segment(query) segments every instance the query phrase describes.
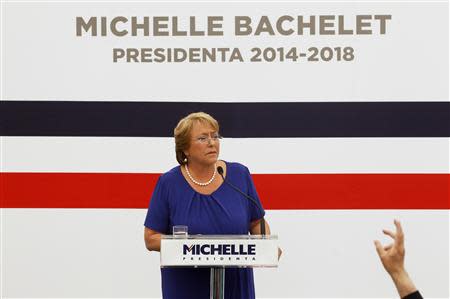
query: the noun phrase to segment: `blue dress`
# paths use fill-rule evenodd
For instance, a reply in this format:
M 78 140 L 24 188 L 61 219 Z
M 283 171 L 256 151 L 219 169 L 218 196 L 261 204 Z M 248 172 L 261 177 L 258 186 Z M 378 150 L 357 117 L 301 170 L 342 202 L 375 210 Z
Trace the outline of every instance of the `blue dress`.
M 197 192 L 191 187 L 182 174 L 180 166 L 177 166 L 160 177 L 154 190 L 145 221 L 146 227 L 164 234 L 171 234 L 173 225 L 187 225 L 189 234 L 201 234 L 205 235 L 212 234 L 248 234 L 251 221 L 264 217 L 264 211 L 260 211 L 251 201 L 231 188 L 226 183 L 222 183 L 216 191 L 209 195 L 204 195 Z M 191 299 L 209 298 L 210 288 L 210 268 L 161 268 L 162 292 L 163 298 L 174 299 L 182 298 Z M 255 298 L 253 272 L 251 268 L 227 268 L 225 274 L 225 298 L 236 299 Z M 226 179 L 240 190 L 259 201 L 257 193 L 248 169 L 239 163 L 230 163 L 226 162 Z

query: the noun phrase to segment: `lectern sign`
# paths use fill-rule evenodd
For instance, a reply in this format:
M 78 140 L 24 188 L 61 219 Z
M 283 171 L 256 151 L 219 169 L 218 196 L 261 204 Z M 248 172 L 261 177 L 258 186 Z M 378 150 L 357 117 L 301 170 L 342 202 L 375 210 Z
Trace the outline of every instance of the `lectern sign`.
M 226 236 L 190 236 L 186 238 L 182 238 L 170 236 L 164 236 L 161 241 L 161 266 L 238 266 L 261 267 L 276 267 L 278 264 L 278 249 L 276 236 L 268 236 L 264 238 L 260 236 L 238 235 L 230 235 Z

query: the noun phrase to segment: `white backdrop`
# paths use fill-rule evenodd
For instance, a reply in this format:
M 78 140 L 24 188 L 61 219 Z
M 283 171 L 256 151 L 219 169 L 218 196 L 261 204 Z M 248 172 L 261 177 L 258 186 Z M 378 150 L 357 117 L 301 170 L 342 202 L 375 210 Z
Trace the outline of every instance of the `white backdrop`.
M 8 99 L 126 100 L 165 101 L 195 100 L 200 101 L 351 101 L 448 101 L 448 2 L 320 2 L 249 2 L 240 3 L 230 2 L 133 2 L 133 4 L 121 2 L 36 2 L 6 2 L 3 11 L 3 42 L 4 55 L 3 98 Z M 112 63 L 112 48 L 143 47 L 239 47 L 245 50 L 257 46 L 264 47 L 296 46 L 303 48 L 313 46 L 341 46 L 352 45 L 355 49 L 356 59 L 348 63 L 327 62 L 271 63 L 180 63 L 176 64 Z M 388 22 L 387 35 L 351 36 L 259 36 L 237 37 L 226 33 L 232 32 L 232 18 L 236 15 L 248 15 L 256 18 L 265 15 L 274 18 L 284 15 L 300 15 L 341 14 L 353 19 L 356 14 L 392 14 L 392 20 Z M 101 37 L 75 37 L 75 18 L 95 16 L 177 16 L 182 17 L 216 15 L 224 16 L 224 37 Z

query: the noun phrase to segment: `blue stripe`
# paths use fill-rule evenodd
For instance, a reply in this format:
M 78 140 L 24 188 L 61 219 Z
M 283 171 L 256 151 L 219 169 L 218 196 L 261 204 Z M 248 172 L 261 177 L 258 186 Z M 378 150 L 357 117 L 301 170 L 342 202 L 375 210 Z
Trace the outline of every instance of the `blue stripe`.
M 210 103 L 188 102 L 86 102 L 64 101 L 2 101 L 0 106 L 1 136 L 123 136 L 166 137 L 173 136 L 173 129 L 180 118 L 191 112 L 204 111 L 214 116 L 220 122 L 222 135 L 229 137 L 440 137 L 450 137 L 450 102 L 334 102 L 256 103 Z

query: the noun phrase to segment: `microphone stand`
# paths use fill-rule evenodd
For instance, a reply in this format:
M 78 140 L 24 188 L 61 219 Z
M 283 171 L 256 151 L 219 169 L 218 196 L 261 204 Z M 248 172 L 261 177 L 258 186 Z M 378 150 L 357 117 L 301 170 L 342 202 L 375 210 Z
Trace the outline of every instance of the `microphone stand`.
M 225 267 L 212 267 L 210 274 L 210 299 L 223 299 L 225 290 L 224 288 L 225 282 Z M 217 167 L 217 171 L 222 178 L 224 182 L 228 185 L 233 189 L 248 199 L 254 204 L 256 205 L 258 209 L 262 212 L 263 210 L 262 208 L 255 199 L 248 195 L 243 192 L 226 180 L 223 174 L 223 167 Z M 260 222 L 260 229 L 262 238 L 266 238 L 265 220 L 263 216 Z
M 221 177 L 222 177 L 223 181 L 233 189 L 248 199 L 254 204 L 256 205 L 258 209 L 262 212 L 263 210 L 262 208 L 255 199 L 248 195 L 243 192 L 226 180 L 223 174 L 223 168 L 220 166 L 218 166 L 217 169 L 218 172 Z M 266 231 L 265 220 L 263 216 L 260 221 L 260 232 L 263 237 L 264 239 L 266 235 Z

